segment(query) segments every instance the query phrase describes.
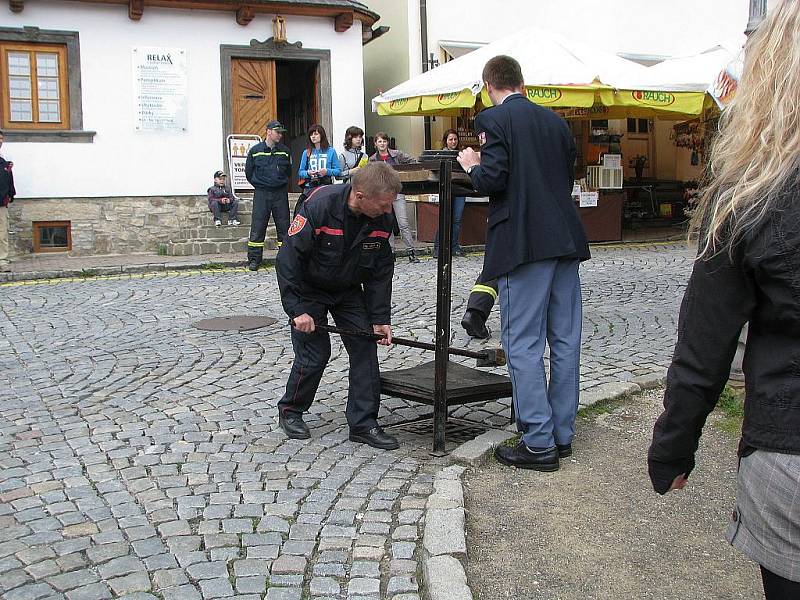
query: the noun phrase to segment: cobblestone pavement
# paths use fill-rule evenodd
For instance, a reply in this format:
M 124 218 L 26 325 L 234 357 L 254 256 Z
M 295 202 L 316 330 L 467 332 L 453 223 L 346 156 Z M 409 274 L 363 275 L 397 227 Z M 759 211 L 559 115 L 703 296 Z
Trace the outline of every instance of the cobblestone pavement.
M 234 597 L 266 600 L 354 598 L 419 599 L 420 521 L 434 474 L 447 460 L 429 456 L 429 437 L 397 429 L 403 445 L 395 452 L 379 451 L 347 441 L 345 415 L 347 357 L 335 338 L 332 359 L 309 418 L 312 440 L 288 441 L 277 427 L 275 408 L 293 357 L 272 273 L 232 270 L 210 273 L 181 273 L 0 287 L 0 597 L 9 600 L 49 598 L 87 599 L 112 597 L 181 599 Z M 583 389 L 664 369 L 674 343 L 677 307 L 690 266 L 691 253 L 681 245 L 594 249 L 594 260 L 584 265 L 585 331 Z M 405 336 L 431 340 L 434 318 L 435 262 L 411 265 L 400 258 L 395 281 L 394 330 Z M 272 328 L 243 333 L 198 331 L 190 325 L 203 317 L 259 313 L 280 319 Z M 482 264 L 482 255 L 456 260 L 453 303 L 454 343 L 474 346 L 457 326 L 467 294 Z M 461 408 L 457 414 L 497 426 L 508 421 L 508 401 Z M 383 370 L 411 366 L 432 358 L 419 350 L 397 347 L 380 351 Z M 384 398 L 380 417 L 385 424 L 427 413 L 427 409 L 394 398 Z M 496 308 L 489 325 L 499 331 Z

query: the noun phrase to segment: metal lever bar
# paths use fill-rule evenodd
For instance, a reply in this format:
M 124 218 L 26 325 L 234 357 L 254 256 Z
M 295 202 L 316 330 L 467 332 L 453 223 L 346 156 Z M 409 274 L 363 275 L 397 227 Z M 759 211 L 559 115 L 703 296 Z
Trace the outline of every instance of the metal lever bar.
M 366 331 L 348 330 L 329 325 L 315 324 L 315 328 L 331 333 L 342 335 L 347 335 L 365 337 L 375 340 L 383 339 L 385 336 Z M 447 351 L 451 354 L 482 360 L 486 360 L 495 351 L 473 351 L 459 348 L 449 347 Z M 392 336 L 392 343 L 405 346 L 429 350 L 435 350 L 435 345 L 431 343 L 422 342 L 414 340 Z

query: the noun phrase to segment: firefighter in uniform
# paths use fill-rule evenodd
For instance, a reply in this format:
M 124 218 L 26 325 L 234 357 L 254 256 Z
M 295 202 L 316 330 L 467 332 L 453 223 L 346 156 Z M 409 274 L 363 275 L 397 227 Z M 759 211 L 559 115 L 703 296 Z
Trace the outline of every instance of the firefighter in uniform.
M 288 186 L 291 175 L 291 163 L 290 150 L 279 141 L 286 130 L 279 121 L 273 120 L 267 123 L 264 141 L 253 146 L 248 153 L 245 166 L 246 179 L 254 186 L 253 208 L 250 234 L 248 242 L 248 269 L 256 272 L 262 260 L 267 226 L 271 212 L 274 220 L 279 247 L 285 238 L 289 225 Z
M 299 210 L 278 253 L 276 271 L 283 306 L 293 325 L 291 334 L 295 357 L 284 394 L 278 404 L 279 425 L 291 439 L 307 439 L 311 435 L 302 415 L 310 408 L 331 353 L 329 334 L 316 328 L 314 324 L 326 324 L 329 311 L 339 328 L 372 332 L 386 336 L 377 343 L 388 346 L 391 342 L 390 310 L 394 258 L 389 242 L 393 223 L 392 204 L 401 189 L 399 177 L 391 167 L 382 163 L 371 163 L 352 176 L 350 184 L 324 186 L 317 188 Z M 342 335 L 342 341 L 349 355 L 349 388 L 346 412 L 350 440 L 389 450 L 399 447 L 396 439 L 383 431 L 377 422 L 380 399 L 380 385 L 376 341 L 366 337 Z

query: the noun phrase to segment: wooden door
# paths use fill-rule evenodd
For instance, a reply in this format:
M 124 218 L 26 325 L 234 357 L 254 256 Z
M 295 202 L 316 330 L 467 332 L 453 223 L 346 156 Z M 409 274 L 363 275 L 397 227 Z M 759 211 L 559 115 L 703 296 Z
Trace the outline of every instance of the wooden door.
M 275 61 L 267 60 L 233 59 L 232 60 L 231 80 L 232 84 L 233 134 L 253 134 L 263 136 L 265 124 L 270 120 L 277 118 L 277 109 Z

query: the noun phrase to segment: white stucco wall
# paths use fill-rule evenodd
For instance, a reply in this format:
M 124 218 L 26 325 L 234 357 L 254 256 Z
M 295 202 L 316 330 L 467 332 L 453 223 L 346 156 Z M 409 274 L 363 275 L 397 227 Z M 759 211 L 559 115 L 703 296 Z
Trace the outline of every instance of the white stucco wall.
M 33 26 L 49 30 L 79 31 L 84 129 L 98 132 L 93 143 L 39 143 L 5 142 L 2 153 L 15 163 L 16 185 L 20 198 L 44 197 L 181 195 L 203 193 L 211 182 L 211 174 L 223 165 L 220 44 L 247 45 L 254 38 L 262 41 L 272 36 L 272 15 L 258 15 L 247 27 L 237 25 L 233 12 L 175 10 L 146 8 L 140 22 L 129 20 L 126 6 L 40 0 L 27 3 L 22 13 L 10 13 L 7 3 L 0 7 L 0 25 L 7 27 Z M 186 132 L 136 132 L 134 126 L 131 50 L 138 46 L 160 46 L 188 50 L 188 126 Z M 361 26 L 357 20 L 347 32 L 336 34 L 332 19 L 286 16 L 288 41 L 302 41 L 304 49 L 330 49 L 333 123 L 327 135 L 337 148 L 347 126 L 364 124 Z

